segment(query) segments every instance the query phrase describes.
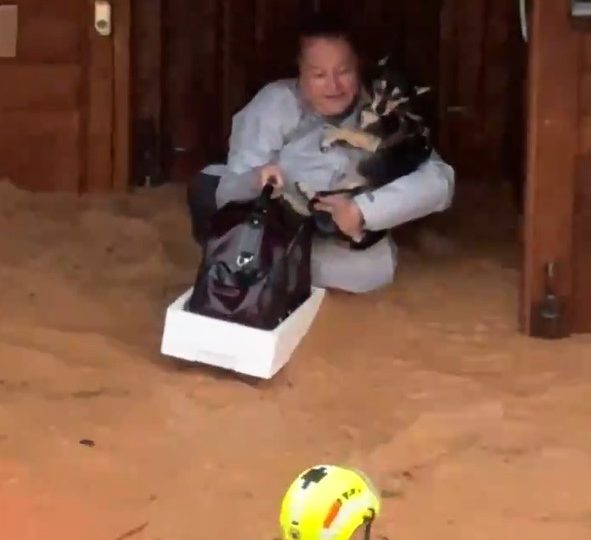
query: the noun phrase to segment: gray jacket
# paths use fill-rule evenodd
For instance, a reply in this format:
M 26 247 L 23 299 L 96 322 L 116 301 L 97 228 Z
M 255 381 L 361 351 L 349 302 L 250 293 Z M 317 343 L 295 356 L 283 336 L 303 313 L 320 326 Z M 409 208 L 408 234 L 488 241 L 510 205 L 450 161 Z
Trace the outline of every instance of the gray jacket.
M 258 175 L 259 168 L 271 162 L 277 163 L 282 169 L 287 187 L 298 181 L 306 184 L 316 190 L 328 189 L 345 171 L 356 150 L 336 146 L 327 152 L 320 152 L 320 141 L 325 121 L 307 107 L 299 96 L 296 79 L 287 79 L 273 82 L 265 86 L 233 119 L 227 164 L 207 166 L 203 172 L 222 176 L 215 196 L 218 207 L 232 200 L 243 200 L 256 197 L 259 192 Z M 373 192 L 372 197 L 361 195 L 355 199 L 365 219 L 365 227 L 370 230 L 387 229 L 448 208 L 453 197 L 455 177 L 454 170 L 435 153 L 415 172 Z M 397 250 L 391 238 L 387 237 L 366 251 L 353 251 L 333 241 L 315 238 L 312 252 L 312 277 L 315 286 L 341 289 L 353 292 L 365 292 L 384 286 L 393 280 L 397 264 Z M 355 125 L 358 111 L 353 111 L 340 125 Z

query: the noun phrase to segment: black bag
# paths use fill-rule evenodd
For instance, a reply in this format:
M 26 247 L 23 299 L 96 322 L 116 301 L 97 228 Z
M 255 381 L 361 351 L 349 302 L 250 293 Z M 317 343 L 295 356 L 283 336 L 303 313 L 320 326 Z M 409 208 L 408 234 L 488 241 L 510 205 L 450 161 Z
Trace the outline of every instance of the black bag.
M 301 216 L 280 198 L 272 199 L 273 186 L 267 185 L 257 199 L 247 202 L 230 202 L 215 212 L 210 222 L 202 259 L 192 294 L 187 305 L 188 310 L 198 314 L 268 330 L 273 329 L 311 295 L 310 259 L 311 253 L 312 221 Z

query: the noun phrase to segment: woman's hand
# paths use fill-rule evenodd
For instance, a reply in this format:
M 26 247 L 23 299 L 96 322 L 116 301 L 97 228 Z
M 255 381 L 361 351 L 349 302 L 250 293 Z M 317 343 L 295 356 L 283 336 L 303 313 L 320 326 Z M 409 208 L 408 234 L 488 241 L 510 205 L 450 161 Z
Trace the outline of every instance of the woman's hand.
M 274 185 L 274 193 L 277 194 L 284 186 L 284 180 L 283 173 L 279 166 L 275 164 L 268 164 L 260 168 L 259 175 L 259 185 L 261 189 L 270 183 Z
M 360 240 L 363 235 L 364 218 L 358 206 L 355 201 L 344 195 L 338 194 L 319 198 L 317 203 L 314 206 L 315 209 L 325 211 L 331 214 L 333 220 L 338 227 L 342 232 L 356 241 Z

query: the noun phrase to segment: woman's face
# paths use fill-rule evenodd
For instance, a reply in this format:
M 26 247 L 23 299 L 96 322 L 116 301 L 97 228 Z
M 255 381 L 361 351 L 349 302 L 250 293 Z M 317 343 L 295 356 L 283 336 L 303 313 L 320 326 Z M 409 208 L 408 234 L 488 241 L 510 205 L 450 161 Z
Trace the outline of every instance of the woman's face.
M 348 109 L 357 97 L 359 89 L 358 61 L 355 53 L 347 41 L 339 38 L 310 38 L 303 41 L 300 58 L 300 86 L 304 97 L 318 114 L 325 116 L 332 116 L 341 114 Z

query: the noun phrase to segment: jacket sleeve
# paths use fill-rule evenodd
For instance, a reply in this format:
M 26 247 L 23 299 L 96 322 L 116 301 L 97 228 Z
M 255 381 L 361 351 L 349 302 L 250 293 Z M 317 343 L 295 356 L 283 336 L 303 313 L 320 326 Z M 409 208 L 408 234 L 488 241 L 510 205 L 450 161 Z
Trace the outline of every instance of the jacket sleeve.
M 437 153 L 433 152 L 430 158 L 425 162 L 414 172 L 398 179 L 370 193 L 358 195 L 355 200 L 364 216 L 366 230 L 379 230 L 390 229 L 407 222 L 418 219 L 434 212 L 439 212 L 447 209 L 451 204 L 453 198 L 455 186 L 455 171 L 450 165 L 443 161 Z
M 263 166 L 276 160 L 277 156 L 283 145 L 285 136 L 298 117 L 297 101 L 290 89 L 280 83 L 276 82 L 264 86 L 251 101 L 233 117 L 229 146 L 228 161 L 220 180 L 216 193 L 216 203 L 219 207 L 232 200 L 245 200 L 255 198 L 260 191 L 257 183 L 259 170 Z

